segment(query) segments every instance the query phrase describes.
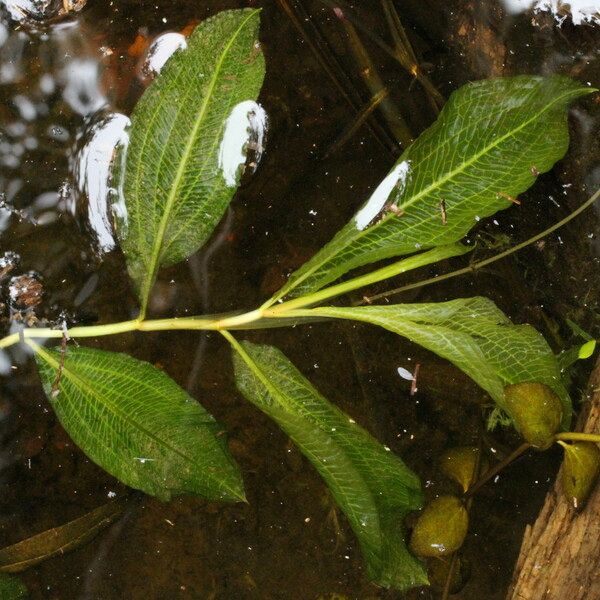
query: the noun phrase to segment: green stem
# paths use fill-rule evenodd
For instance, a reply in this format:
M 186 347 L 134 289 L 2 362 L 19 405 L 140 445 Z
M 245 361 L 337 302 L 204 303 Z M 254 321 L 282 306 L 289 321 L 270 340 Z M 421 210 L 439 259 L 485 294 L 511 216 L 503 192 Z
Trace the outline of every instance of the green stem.
M 65 331 L 69 338 L 78 338 L 99 337 L 120 334 L 133 331 L 153 332 L 175 330 L 193 330 L 218 331 L 224 329 L 232 329 L 241 328 L 245 325 L 259 320 L 262 316 L 261 311 L 255 310 L 239 315 L 217 318 L 206 318 L 196 317 L 155 320 L 134 320 L 102 325 L 74 327 Z M 22 340 L 41 339 L 54 339 L 63 337 L 63 329 L 39 328 L 25 328 L 21 332 L 12 334 L 0 340 L 0 349 L 9 347 L 18 343 Z
M 506 467 L 523 454 L 529 449 L 531 448 L 531 444 L 525 442 L 517 448 L 508 456 L 506 458 L 483 474 L 480 479 L 471 486 L 467 491 L 464 498 L 470 498 L 482 488 L 486 483 L 497 475 Z
M 555 439 L 558 443 L 562 440 L 571 441 L 585 441 L 592 442 L 600 444 L 600 434 L 596 434 L 576 432 L 562 432 L 555 435 Z
M 211 331 L 222 331 L 230 329 L 242 329 L 263 319 L 274 318 L 278 319 L 323 316 L 309 310 L 301 310 L 326 300 L 440 260 L 468 252 L 470 248 L 456 244 L 437 248 L 409 257 L 377 270 L 305 296 L 287 301 L 273 307 L 273 298 L 257 309 L 241 314 L 225 317 L 193 317 L 151 320 L 138 319 L 110 324 L 74 327 L 67 332 L 69 337 L 76 338 L 97 337 L 120 334 L 132 331 L 202 330 Z M 583 204 L 569 215 L 546 230 L 524 242 L 500 254 L 460 270 L 368 298 L 369 301 L 466 273 L 501 259 L 527 246 L 548 235 L 573 219 L 593 204 L 600 196 L 600 188 Z M 40 328 L 28 328 L 0 339 L 0 349 L 6 348 L 28 339 L 36 339 L 63 338 L 62 329 Z M 582 439 L 600 443 L 600 437 L 592 434 L 561 433 L 555 439 Z
M 138 320 L 127 321 L 103 325 L 75 327 L 67 331 L 68 336 L 75 338 L 98 337 L 118 334 L 138 329 L 139 324 Z M 39 328 L 27 328 L 19 332 L 8 336 L 0 340 L 0 348 L 5 348 L 13 345 L 17 343 L 22 339 L 38 339 L 59 338 L 63 337 L 63 329 Z
M 409 271 L 449 258 L 461 255 L 470 252 L 472 248 L 458 244 L 450 244 L 408 257 L 376 270 L 304 296 L 290 300 L 271 308 L 272 301 L 265 303 L 261 308 L 264 316 L 279 316 L 289 311 L 321 303 L 326 300 L 384 280 Z

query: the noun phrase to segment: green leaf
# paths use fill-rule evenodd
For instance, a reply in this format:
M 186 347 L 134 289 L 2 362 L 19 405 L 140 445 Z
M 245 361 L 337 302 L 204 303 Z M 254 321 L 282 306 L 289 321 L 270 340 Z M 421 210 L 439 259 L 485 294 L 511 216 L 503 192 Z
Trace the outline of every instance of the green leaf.
M 345 514 L 358 539 L 367 564 L 370 577 L 383 586 L 402 590 L 427 583 L 426 574 L 421 563 L 410 554 L 405 546 L 402 521 L 407 512 L 420 508 L 422 499 L 419 481 L 400 459 L 383 446 L 345 414 L 326 400 L 278 349 L 268 346 L 255 345 L 247 342 L 239 344 L 230 335 L 226 335 L 238 352 L 234 357 L 235 373 L 238 387 L 246 398 L 269 416 L 289 435 L 327 483 L 337 503 Z
M 48 350 L 36 345 L 36 358 L 44 389 L 61 423 L 77 445 L 96 463 L 127 485 L 164 500 L 183 493 L 191 493 L 215 500 L 244 501 L 243 485 L 239 471 L 228 451 L 223 436 L 223 430 L 201 406 L 164 373 L 149 364 L 121 354 L 80 347 L 67 349 L 60 377 L 61 350 Z
M 453 93 L 435 123 L 408 148 L 362 209 L 321 251 L 293 274 L 276 299 L 286 295 L 301 296 L 319 289 L 354 268 L 390 257 L 403 255 L 459 240 L 481 219 L 512 205 L 510 200 L 528 189 L 534 182 L 538 173 L 546 172 L 564 155 L 568 147 L 567 106 L 574 99 L 594 91 L 567 78 L 559 76 L 543 77 L 520 76 L 511 78 L 485 80 L 466 85 Z M 442 199 L 446 218 L 442 218 Z
M 119 236 L 126 256 L 130 274 L 138 289 L 143 313 L 159 267 L 174 264 L 188 257 L 205 243 L 225 211 L 237 188 L 236 165 L 231 163 L 229 143 L 240 142 L 233 156 L 245 153 L 242 143 L 249 140 L 249 111 L 259 110 L 253 102 L 258 96 L 264 77 L 264 61 L 258 42 L 259 10 L 245 9 L 222 12 L 200 24 L 188 40 L 188 47 L 171 57 L 157 78 L 148 88 L 137 104 L 131 118 L 132 123 L 123 184 L 127 213 L 127 224 L 119 228 Z M 230 116 L 233 120 L 233 132 L 228 138 L 227 129 Z
M 594 354 L 596 347 L 596 340 L 591 340 L 580 346 L 578 354 L 578 358 L 584 360 L 590 358 Z
M 560 397 L 564 410 L 562 426 L 566 428 L 570 422 L 572 409 L 569 396 L 562 382 L 557 361 L 546 341 L 534 328 L 528 325 L 515 325 L 487 298 L 475 297 L 439 303 L 409 304 L 348 308 L 326 307 L 300 311 L 295 311 L 307 316 L 340 318 L 361 321 L 376 325 L 403 336 L 449 360 L 487 391 L 500 408 L 505 409 L 504 385 L 526 382 L 537 382 L 547 384 Z
M 115 501 L 106 504 L 77 519 L 58 527 L 43 532 L 10 546 L 0 549 L 0 571 L 11 573 L 21 572 L 50 558 L 57 555 L 62 555 L 86 543 L 95 537 L 99 531 L 111 524 L 123 511 L 124 507 L 123 503 Z M 4 597 L 0 593 L 0 599 Z
M 28 591 L 24 584 L 18 579 L 8 575 L 0 574 L 0 600 L 22 600 L 28 597 Z

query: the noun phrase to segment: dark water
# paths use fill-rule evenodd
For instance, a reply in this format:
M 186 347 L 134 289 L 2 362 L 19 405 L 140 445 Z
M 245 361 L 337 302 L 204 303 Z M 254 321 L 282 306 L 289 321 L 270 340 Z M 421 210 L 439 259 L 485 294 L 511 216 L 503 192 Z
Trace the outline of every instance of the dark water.
M 264 6 L 261 37 L 267 61 L 267 78 L 260 100 L 271 117 L 267 151 L 255 175 L 247 178 L 209 246 L 185 263 L 161 273 L 151 310 L 155 317 L 252 308 L 280 286 L 287 274 L 314 253 L 353 213 L 388 170 L 398 153 L 390 128 L 376 111 L 375 134 L 364 126 L 342 148 L 330 153 L 333 142 L 358 117 L 331 83 L 276 2 L 89 1 L 80 13 L 48 23 L 6 19 L 0 27 L 0 190 L 12 212 L 0 210 L 0 249 L 20 254 L 19 273 L 36 272 L 46 289 L 37 317 L 87 323 L 130 319 L 138 310 L 119 250 L 111 248 L 110 230 L 102 220 L 102 166 L 92 154 L 90 172 L 98 175 L 85 189 L 72 174 L 82 170 L 82 149 L 115 110 L 128 115 L 144 88 L 138 47 L 162 32 L 179 30 L 227 7 Z M 98 347 L 127 352 L 161 366 L 227 426 L 231 450 L 243 469 L 249 504 L 230 506 L 182 497 L 166 505 L 144 496 L 129 496 L 123 517 L 85 546 L 27 571 L 22 576 L 35 599 L 232 599 L 437 598 L 438 592 L 421 589 L 405 596 L 370 585 L 351 532 L 309 464 L 278 429 L 238 395 L 232 381 L 229 350 L 218 336 L 182 332 L 125 335 L 88 342 Z M 429 496 L 451 489 L 435 465 L 446 446 L 477 443 L 482 434 L 482 392 L 462 374 L 437 357 L 384 332 L 364 326 L 335 323 L 247 335 L 279 346 L 322 392 L 402 456 L 421 477 Z M 433 0 L 395 2 L 417 53 L 444 97 L 468 80 L 519 73 L 564 73 L 598 86 L 599 27 L 564 22 L 561 28 L 550 14 L 507 16 L 494 1 L 440 3 Z M 3 546 L 78 517 L 128 490 L 86 459 L 60 427 L 43 394 L 31 361 L 17 350 L 10 356 L 15 367 L 1 380 L 0 539 Z M 593 209 L 556 235 L 483 271 L 403 295 L 404 301 L 441 300 L 476 294 L 488 295 L 515 320 L 536 325 L 556 349 L 574 342 L 566 317 L 598 336 L 598 223 Z M 522 459 L 476 497 L 465 555 L 472 565 L 470 580 L 457 599 L 503 599 L 525 525 L 533 520 L 554 477 L 560 455 L 551 452 Z M 572 110 L 572 146 L 567 158 L 522 198 L 523 204 L 482 226 L 481 233 L 504 249 L 502 235 L 519 242 L 563 217 L 595 191 L 600 179 L 598 144 L 599 111 L 592 97 Z M 421 89 L 402 68 L 363 35 L 383 80 L 415 136 L 435 118 Z M 303 2 L 363 104 L 370 99 L 339 23 L 322 3 Z M 368 30 L 390 41 L 379 1 L 357 2 L 353 11 Z M 485 444 L 501 456 L 519 442 L 511 432 L 484 433 Z M 418 395 L 409 397 L 410 384 L 398 378 L 397 367 L 421 364 Z M 575 379 L 572 396 L 578 399 L 586 374 L 584 365 Z

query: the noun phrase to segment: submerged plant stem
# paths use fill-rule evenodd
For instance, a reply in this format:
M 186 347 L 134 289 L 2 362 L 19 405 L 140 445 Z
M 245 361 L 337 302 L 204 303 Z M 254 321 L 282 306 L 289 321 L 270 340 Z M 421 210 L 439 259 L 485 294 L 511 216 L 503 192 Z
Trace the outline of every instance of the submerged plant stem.
M 187 330 L 222 331 L 230 329 L 245 329 L 254 322 L 259 329 L 258 321 L 271 319 L 314 317 L 313 312 L 303 309 L 329 299 L 425 265 L 467 252 L 469 248 L 456 245 L 431 249 L 427 252 L 406 258 L 368 274 L 328 287 L 312 294 L 293 299 L 274 306 L 277 296 L 264 303 L 260 308 L 241 314 L 220 317 L 200 316 L 154 320 L 139 319 L 109 324 L 74 327 L 67 332 L 69 337 L 76 338 L 101 337 L 135 331 L 150 332 L 154 331 Z M 368 304 L 377 299 L 470 272 L 501 259 L 543 238 L 568 223 L 597 201 L 600 196 L 600 188 L 582 205 L 559 222 L 528 240 L 504 252 L 459 270 L 364 299 Z M 0 349 L 7 348 L 27 339 L 58 339 L 63 337 L 63 329 L 55 329 L 47 328 L 27 328 L 0 339 Z M 587 436 L 593 434 L 560 433 L 556 439 L 577 439 L 572 436 Z M 430 259 L 441 252 L 435 261 Z M 597 435 L 592 441 L 600 442 Z
M 408 290 L 422 287 L 458 276 L 465 274 L 471 273 L 483 267 L 493 263 L 521 250 L 547 236 L 568 223 L 596 202 L 600 197 L 600 188 L 592 196 L 579 207 L 564 218 L 545 230 L 523 242 L 501 253 L 458 270 L 401 287 L 378 294 L 366 298 L 367 303 L 392 296 Z
M 465 495 L 465 498 L 470 498 L 489 481 L 515 460 L 531 448 L 531 444 L 525 442 L 514 450 L 510 455 L 493 467 L 488 470 L 474 485 L 469 488 Z
M 256 310 L 243 314 L 217 318 L 194 317 L 153 320 L 134 320 L 102 325 L 73 327 L 66 332 L 69 338 L 84 338 L 110 336 L 135 331 L 151 332 L 177 330 L 193 330 L 216 331 L 224 329 L 235 329 L 260 319 L 262 315 L 260 311 Z M 35 339 L 39 340 L 64 338 L 65 329 L 37 328 L 27 328 L 12 334 L 0 340 L 0 349 L 9 347 L 23 341 Z
M 560 443 L 561 440 L 568 441 L 586 441 L 600 444 L 600 434 L 585 433 L 577 432 L 562 432 L 555 435 L 555 440 Z
M 397 106 L 387 93 L 387 89 L 382 80 L 375 66 L 354 27 L 347 19 L 341 18 L 344 27 L 348 38 L 350 48 L 356 61 L 360 73 L 373 98 L 377 97 L 386 92 L 381 101 L 379 106 L 388 126 L 399 143 L 405 148 L 412 143 L 414 137 Z

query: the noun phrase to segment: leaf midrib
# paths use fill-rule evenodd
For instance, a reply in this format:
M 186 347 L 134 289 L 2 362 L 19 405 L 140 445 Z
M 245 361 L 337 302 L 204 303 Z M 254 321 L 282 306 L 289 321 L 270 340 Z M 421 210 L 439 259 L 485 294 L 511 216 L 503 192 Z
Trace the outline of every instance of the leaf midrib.
M 511 137 L 536 120 L 556 104 L 566 98 L 577 94 L 571 90 L 555 98 L 533 116 L 493 142 L 477 153 L 470 159 L 434 182 L 410 198 L 408 202 L 400 205 L 403 210 L 411 206 L 425 195 L 429 193 L 436 188 L 441 186 L 464 170 L 507 139 Z M 341 252 L 341 248 L 334 253 L 323 258 L 325 259 L 301 275 L 290 287 L 285 290 L 285 295 L 287 295 L 305 281 L 316 272 L 332 258 Z M 385 215 L 375 227 L 367 227 L 361 231 L 357 229 L 357 233 L 345 244 L 344 248 L 360 239 L 392 218 L 396 218 L 396 214 L 392 214 Z
M 277 389 L 263 372 L 261 368 L 237 341 L 233 338 L 233 345 L 246 363 L 273 397 L 276 398 L 283 395 L 278 393 Z M 365 488 L 369 491 L 370 503 L 374 508 L 374 512 L 377 516 L 377 537 L 379 540 L 379 551 L 382 552 L 385 539 L 382 532 L 379 520 L 379 508 L 377 503 L 371 492 L 367 481 L 361 473 L 355 467 L 355 473 L 357 473 L 359 479 L 363 481 Z M 340 450 L 346 456 L 346 451 L 335 440 L 335 438 L 330 438 L 334 446 Z M 328 471 L 330 478 L 335 481 L 339 481 L 335 475 L 330 471 Z M 312 418 L 318 422 L 318 419 L 313 414 L 308 411 Z M 383 558 L 380 554 L 379 559 L 383 565 Z M 356 520 L 360 523 L 360 518 L 355 516 Z M 351 465 L 353 461 L 349 459 Z M 344 489 L 340 485 L 339 489 Z
M 180 185 L 186 171 L 187 164 L 192 154 L 198 132 L 206 115 L 217 80 L 226 58 L 240 33 L 249 21 L 257 15 L 258 11 L 253 11 L 241 23 L 224 48 L 217 62 L 216 67 L 209 83 L 205 97 L 188 139 L 167 199 L 157 234 L 155 238 L 150 261 L 148 265 L 144 283 L 141 287 L 142 297 L 141 317 L 145 316 L 149 300 L 149 296 L 155 277 L 163 244 L 165 234 L 173 206 L 178 194 Z

